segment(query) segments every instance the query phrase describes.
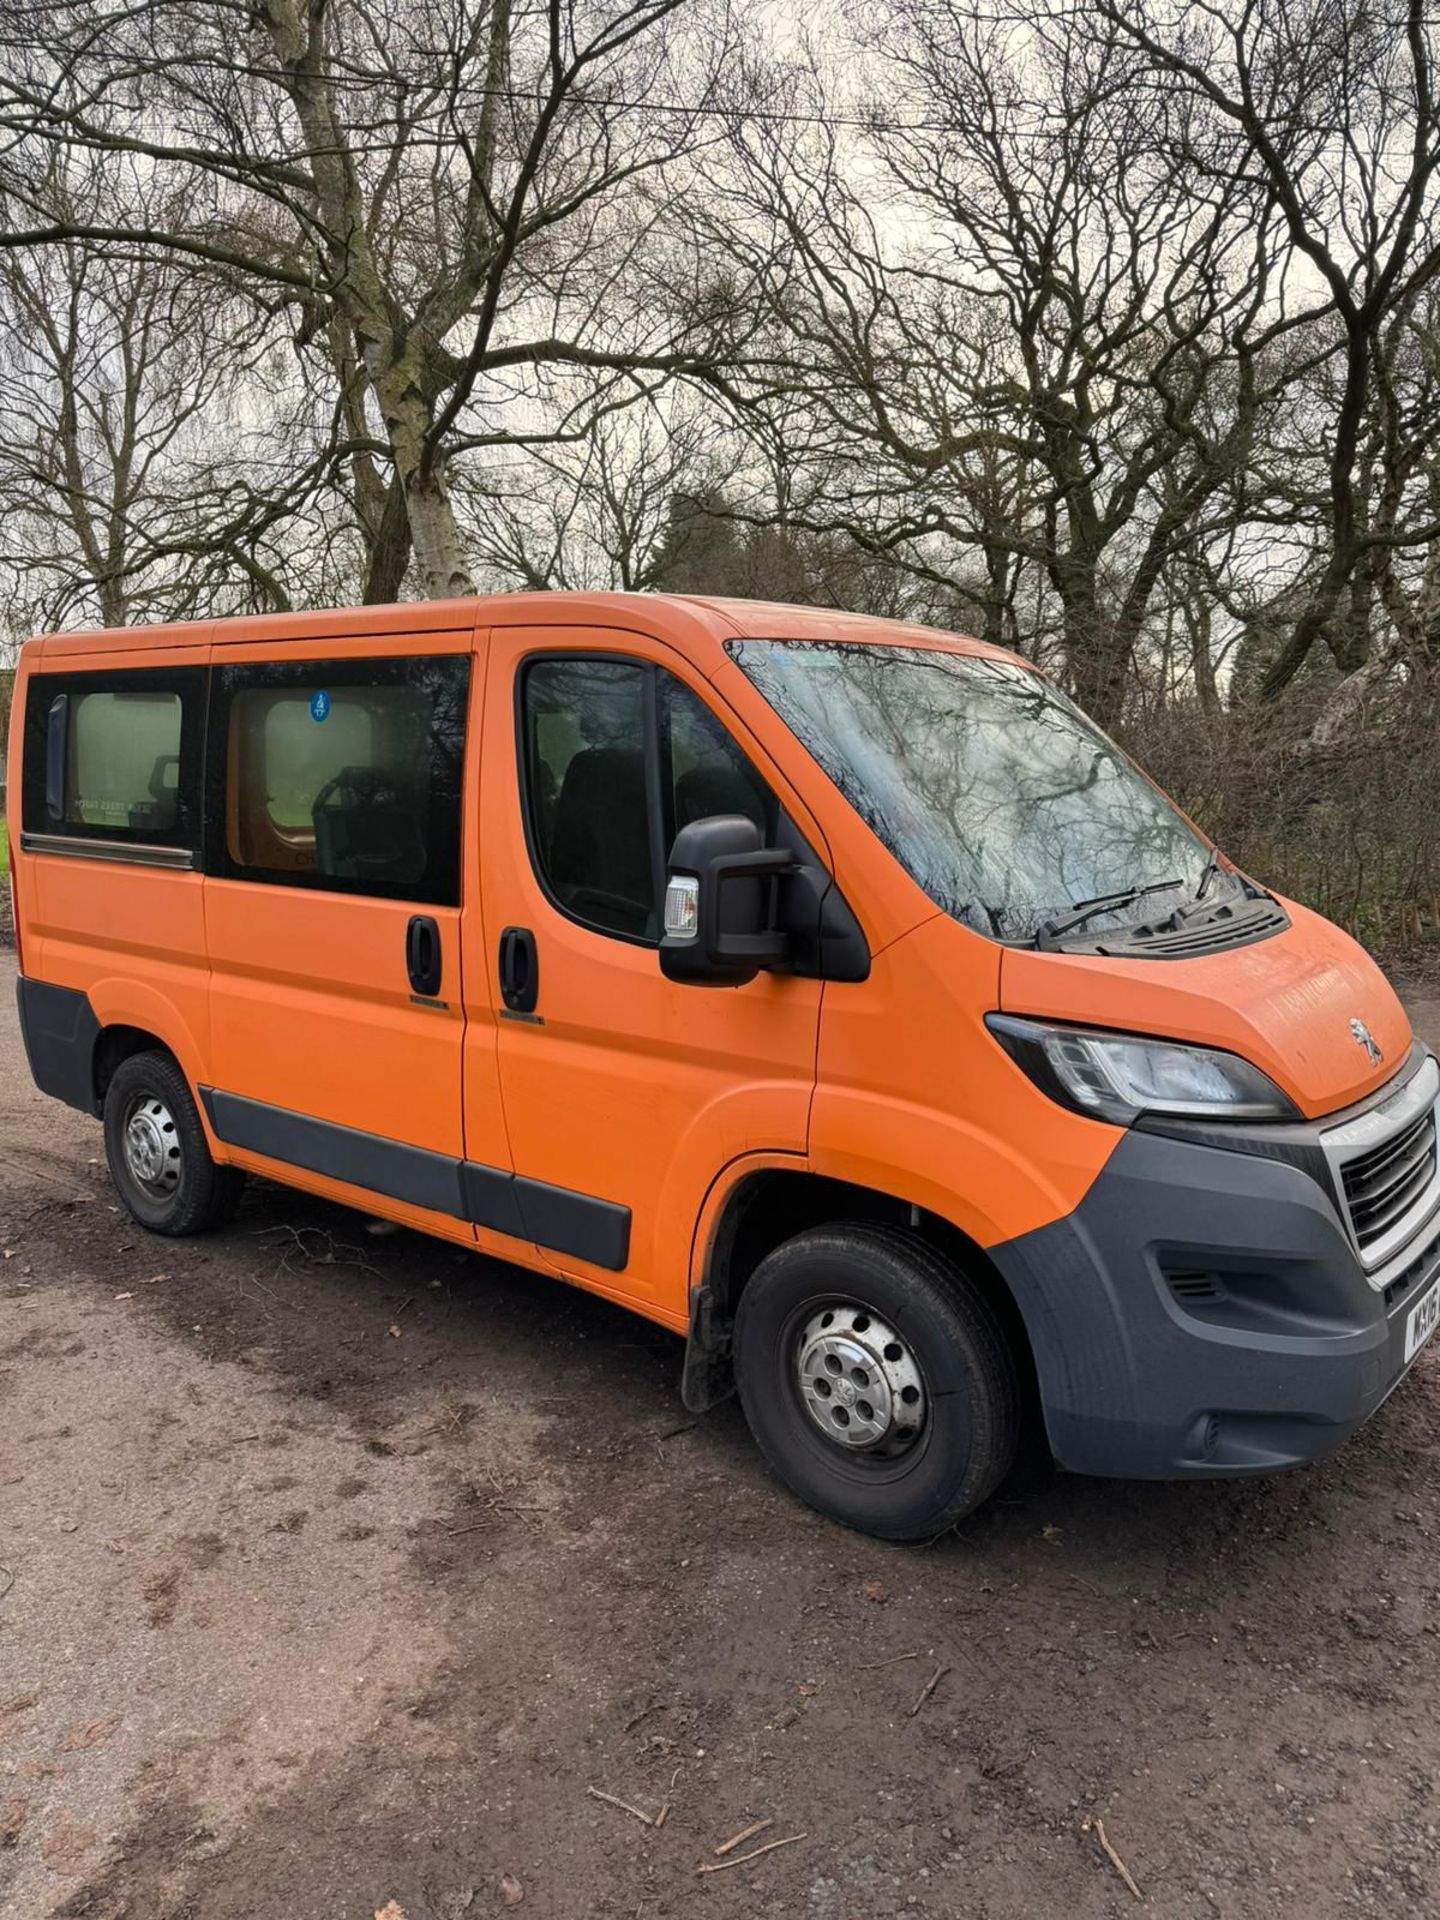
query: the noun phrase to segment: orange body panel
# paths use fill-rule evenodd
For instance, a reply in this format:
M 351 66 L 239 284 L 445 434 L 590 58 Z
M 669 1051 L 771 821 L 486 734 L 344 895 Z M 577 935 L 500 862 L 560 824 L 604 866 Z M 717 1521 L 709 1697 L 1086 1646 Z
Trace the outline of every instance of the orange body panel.
M 1369 956 L 1345 932 L 1299 905 L 1286 903 L 1293 924 L 1287 931 L 1237 951 L 1177 962 L 1148 962 L 1007 949 L 1000 974 L 1005 1011 L 1169 1037 L 1234 1052 L 1256 1063 L 1287 1092 L 1306 1117 L 1319 1117 L 1359 1099 L 1388 1078 L 1405 1059 L 1413 1037 L 1408 1017 L 1393 990 Z M 1372 1065 L 1351 1034 L 1350 1021 L 1362 1019 L 1379 1045 L 1383 1059 Z
M 211 970 L 211 1048 L 205 1084 L 298 1113 L 458 1159 L 465 1151 L 461 1082 L 465 1005 L 461 983 L 462 908 L 433 908 L 442 950 L 442 979 L 452 991 L 443 1005 L 416 1004 L 404 965 L 406 929 L 414 909 L 404 901 L 303 890 L 207 875 L 204 885 L 207 941 Z M 280 641 L 285 662 L 472 652 L 474 607 L 424 602 L 420 608 L 367 610 L 358 617 L 309 614 L 221 625 L 225 665 L 273 660 Z M 385 1197 L 382 1205 L 415 1226 L 473 1243 L 473 1228 L 439 1213 Z M 284 1164 L 253 1153 L 222 1147 L 226 1158 L 282 1179 L 289 1176 Z M 352 1203 L 375 1209 L 377 1199 L 354 1187 L 344 1195 Z M 311 1176 L 316 1191 L 339 1193 L 340 1184 Z M 472 677 L 472 731 L 481 707 Z M 502 1137 L 492 1102 L 490 1139 Z
M 535 931 L 541 986 L 538 1020 L 501 1017 L 497 1027 L 500 1089 L 514 1166 L 523 1175 L 631 1206 L 633 1221 L 626 1280 L 620 1284 L 579 1262 L 554 1259 L 558 1270 L 648 1308 L 669 1324 L 683 1326 L 687 1311 L 687 1251 L 705 1192 L 726 1163 L 758 1148 L 804 1155 L 814 1072 L 821 989 L 816 981 L 763 974 L 744 989 L 709 991 L 672 983 L 661 975 L 654 951 L 583 927 L 556 908 L 537 879 L 522 833 L 513 831 L 488 841 L 481 886 L 491 951 L 501 926 L 520 923 Z M 557 626 L 497 625 L 492 630 L 480 797 L 481 819 L 497 819 L 514 809 L 518 780 L 514 687 L 519 663 L 545 650 L 574 649 L 656 662 L 677 673 L 703 700 L 704 683 L 679 652 L 632 628 L 583 624 Z M 803 823 L 806 811 L 772 762 L 729 714 L 722 714 L 755 763 Z
M 876 957 L 868 982 L 827 985 L 810 1152 L 815 1169 L 898 1197 L 947 1218 L 981 1246 L 989 1247 L 1062 1217 L 1077 1205 L 1122 1136 L 1114 1126 L 1082 1118 L 1056 1105 L 1037 1089 L 984 1030 L 984 1015 L 998 1008 L 1002 949 L 943 915 L 935 915 Z
M 214 1144 L 217 1156 L 569 1278 L 679 1329 L 719 1212 L 738 1181 L 761 1167 L 802 1168 L 876 1189 L 942 1217 L 987 1248 L 1069 1215 L 1088 1191 L 1123 1135 L 1047 1099 L 984 1029 L 995 1010 L 1173 1037 L 1243 1053 L 1315 1117 L 1361 1097 L 1399 1065 L 1411 1041 L 1404 1013 L 1372 963 L 1338 930 L 1295 906 L 1289 932 L 1215 957 L 1156 963 L 1006 949 L 941 914 L 873 835 L 723 649 L 736 634 L 930 646 L 1009 659 L 972 640 L 825 611 L 716 600 L 537 594 L 192 624 L 149 632 L 54 636 L 23 649 L 11 741 L 11 820 L 26 975 L 87 993 L 98 1021 L 154 1032 L 194 1084 L 631 1209 L 629 1257 L 618 1271 L 250 1152 Z M 434 908 L 445 985 L 429 999 L 411 993 L 404 962 L 411 903 L 23 850 L 17 829 L 26 678 L 37 671 L 409 654 L 472 655 L 459 905 Z M 665 665 L 724 723 L 834 875 L 871 948 L 870 978 L 850 984 L 763 973 L 742 988 L 705 990 L 665 979 L 653 948 L 601 934 L 560 912 L 537 877 L 520 815 L 515 683 L 523 659 L 556 648 L 618 654 Z M 507 1015 L 496 992 L 496 950 L 502 928 L 534 930 L 542 991 L 536 1018 Z M 1385 1057 L 1372 1067 L 1348 1030 L 1353 1017 L 1366 1021 Z
M 102 1026 L 125 1025 L 156 1033 L 194 1079 L 199 1077 L 209 1056 L 209 970 L 203 908 L 203 882 L 199 873 L 25 855 L 18 831 L 26 678 L 44 662 L 47 673 L 92 667 L 97 663 L 83 646 L 52 638 L 23 648 L 14 697 L 9 765 L 12 770 L 9 802 L 26 971 L 36 978 L 85 991 Z M 167 629 L 166 663 L 177 666 L 207 666 L 212 622 Z M 118 671 L 154 665 L 154 655 L 132 633 L 107 636 L 104 664 Z

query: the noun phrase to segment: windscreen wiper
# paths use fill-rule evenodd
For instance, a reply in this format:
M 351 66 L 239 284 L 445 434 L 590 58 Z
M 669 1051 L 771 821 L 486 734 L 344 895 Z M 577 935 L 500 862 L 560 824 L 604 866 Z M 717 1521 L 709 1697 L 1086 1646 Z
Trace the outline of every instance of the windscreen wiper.
M 1198 881 L 1195 897 L 1196 902 L 1202 901 L 1212 881 L 1222 872 L 1234 870 L 1225 867 L 1220 849 L 1216 844 L 1211 850 Z
M 1116 910 L 1154 893 L 1175 889 L 1184 886 L 1183 879 L 1171 878 L 1074 903 L 1073 911 L 1049 919 L 1042 923 L 1035 937 L 1037 947 L 1047 949 L 1056 946 L 1065 935 L 1074 931 L 1102 912 Z

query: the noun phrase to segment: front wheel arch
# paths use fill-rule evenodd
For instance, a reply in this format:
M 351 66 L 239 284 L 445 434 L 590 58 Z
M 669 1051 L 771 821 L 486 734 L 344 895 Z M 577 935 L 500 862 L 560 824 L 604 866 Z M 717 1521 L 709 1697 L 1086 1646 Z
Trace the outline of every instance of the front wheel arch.
M 987 1252 L 952 1222 L 893 1194 L 801 1169 L 765 1167 L 743 1176 L 726 1196 L 709 1232 L 699 1283 L 692 1288 L 681 1388 L 683 1402 L 691 1412 L 704 1412 L 734 1392 L 733 1333 L 741 1295 L 760 1262 L 781 1243 L 808 1229 L 844 1223 L 894 1228 L 918 1236 L 980 1289 L 1003 1327 L 1016 1360 L 1027 1427 L 1039 1416 L 1040 1399 L 1032 1343 L 1014 1294 Z

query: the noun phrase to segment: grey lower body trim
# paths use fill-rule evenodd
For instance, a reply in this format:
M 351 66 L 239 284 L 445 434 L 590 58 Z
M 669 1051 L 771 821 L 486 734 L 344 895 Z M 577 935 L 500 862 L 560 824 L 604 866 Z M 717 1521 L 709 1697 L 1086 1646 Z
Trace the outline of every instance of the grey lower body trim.
M 627 1262 L 631 1214 L 628 1207 L 477 1163 L 446 1155 L 209 1087 L 199 1088 L 200 1097 L 216 1137 L 227 1144 L 385 1196 L 472 1223 L 612 1271 L 622 1271 Z
M 1411 1250 L 1411 1268 L 1382 1296 L 1369 1285 L 1329 1190 L 1296 1165 L 1134 1131 L 1126 1134 L 1074 1214 L 990 1250 L 1027 1326 L 1052 1451 L 1062 1466 L 1090 1474 L 1184 1478 L 1269 1471 L 1314 1460 L 1333 1450 L 1380 1405 L 1408 1367 L 1406 1332 L 1410 1311 L 1440 1275 L 1440 1239 L 1423 1234 Z
M 95 1092 L 94 1051 L 100 1028 L 85 993 L 19 975 L 17 982 L 17 1003 L 22 1036 L 33 1079 L 40 1090 L 94 1116 L 99 1111 Z

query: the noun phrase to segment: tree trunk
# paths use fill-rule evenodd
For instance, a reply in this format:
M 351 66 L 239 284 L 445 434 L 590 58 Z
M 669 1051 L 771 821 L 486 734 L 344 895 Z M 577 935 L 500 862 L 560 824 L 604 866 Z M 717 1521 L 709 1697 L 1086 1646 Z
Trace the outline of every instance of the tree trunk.
M 1212 649 L 1212 622 L 1209 603 L 1202 595 L 1186 595 L 1182 610 L 1188 636 L 1190 672 L 1200 706 L 1206 714 L 1215 715 L 1222 710 Z
M 1096 589 L 1094 565 L 1072 552 L 1055 555 L 1050 562 L 1050 575 L 1062 602 L 1065 657 L 1075 698 L 1091 719 L 1108 731 L 1114 731 L 1121 721 L 1130 661 L 1130 646 L 1103 612 Z
M 431 599 L 470 596 L 476 591 L 465 560 L 458 524 L 439 472 L 411 475 L 405 481 L 405 497 L 409 530 L 424 596 Z
M 405 492 L 399 478 L 394 477 L 385 493 L 382 510 L 371 542 L 363 598 L 364 604 L 385 604 L 399 599 L 412 554 L 412 537 Z

